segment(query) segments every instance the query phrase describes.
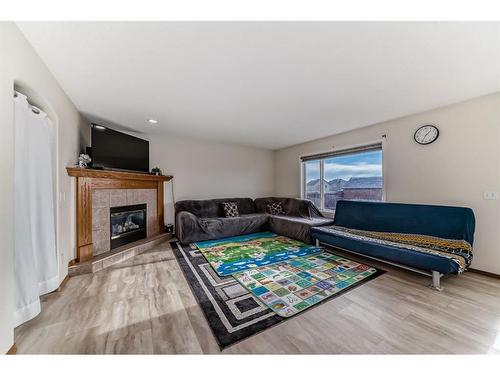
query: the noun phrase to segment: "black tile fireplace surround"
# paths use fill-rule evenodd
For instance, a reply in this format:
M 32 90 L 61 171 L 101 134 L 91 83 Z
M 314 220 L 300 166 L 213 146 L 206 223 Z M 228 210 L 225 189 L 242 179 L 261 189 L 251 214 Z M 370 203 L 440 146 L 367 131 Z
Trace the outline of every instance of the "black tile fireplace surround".
M 110 208 L 110 225 L 111 249 L 142 239 L 147 237 L 147 204 L 139 204 L 137 205 L 130 205 Z

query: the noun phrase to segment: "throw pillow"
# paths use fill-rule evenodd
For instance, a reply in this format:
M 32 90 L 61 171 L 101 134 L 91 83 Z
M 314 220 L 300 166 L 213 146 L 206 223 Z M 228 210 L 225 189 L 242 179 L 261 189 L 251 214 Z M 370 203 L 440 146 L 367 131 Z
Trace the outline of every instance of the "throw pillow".
M 269 202 L 267 205 L 267 209 L 269 214 L 273 215 L 277 215 L 284 214 L 284 211 L 282 206 L 282 202 Z
M 238 205 L 237 207 L 237 202 L 223 202 L 222 204 L 223 206 L 225 217 L 237 217 L 239 216 Z

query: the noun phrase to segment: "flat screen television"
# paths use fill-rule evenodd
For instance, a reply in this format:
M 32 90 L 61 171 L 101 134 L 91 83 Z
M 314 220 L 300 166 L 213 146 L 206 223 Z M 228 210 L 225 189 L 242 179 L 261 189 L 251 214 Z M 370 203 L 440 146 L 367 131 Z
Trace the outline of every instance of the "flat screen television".
M 91 148 L 92 168 L 99 168 L 145 172 L 149 172 L 149 141 L 142 139 L 98 125 L 92 123 L 91 138 Z

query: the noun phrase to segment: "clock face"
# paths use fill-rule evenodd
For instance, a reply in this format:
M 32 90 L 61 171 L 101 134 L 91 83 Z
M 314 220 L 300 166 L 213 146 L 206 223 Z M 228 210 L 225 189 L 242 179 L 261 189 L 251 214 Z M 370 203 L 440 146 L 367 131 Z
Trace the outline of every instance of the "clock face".
M 424 125 L 417 130 L 414 135 L 414 138 L 416 142 L 423 145 L 427 145 L 433 142 L 437 139 L 439 135 L 439 131 L 436 126 L 432 125 Z

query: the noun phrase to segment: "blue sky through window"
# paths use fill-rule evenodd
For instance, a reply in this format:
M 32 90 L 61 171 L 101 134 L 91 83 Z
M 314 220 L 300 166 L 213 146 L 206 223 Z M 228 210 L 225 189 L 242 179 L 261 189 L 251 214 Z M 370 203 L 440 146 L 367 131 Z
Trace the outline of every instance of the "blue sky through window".
M 382 177 L 382 150 L 374 150 L 355 154 L 339 156 L 324 160 L 324 177 L 326 181 L 330 181 L 334 179 L 341 179 L 348 180 L 352 177 Z M 306 170 L 306 182 L 320 178 L 319 161 L 312 161 L 307 163 Z

